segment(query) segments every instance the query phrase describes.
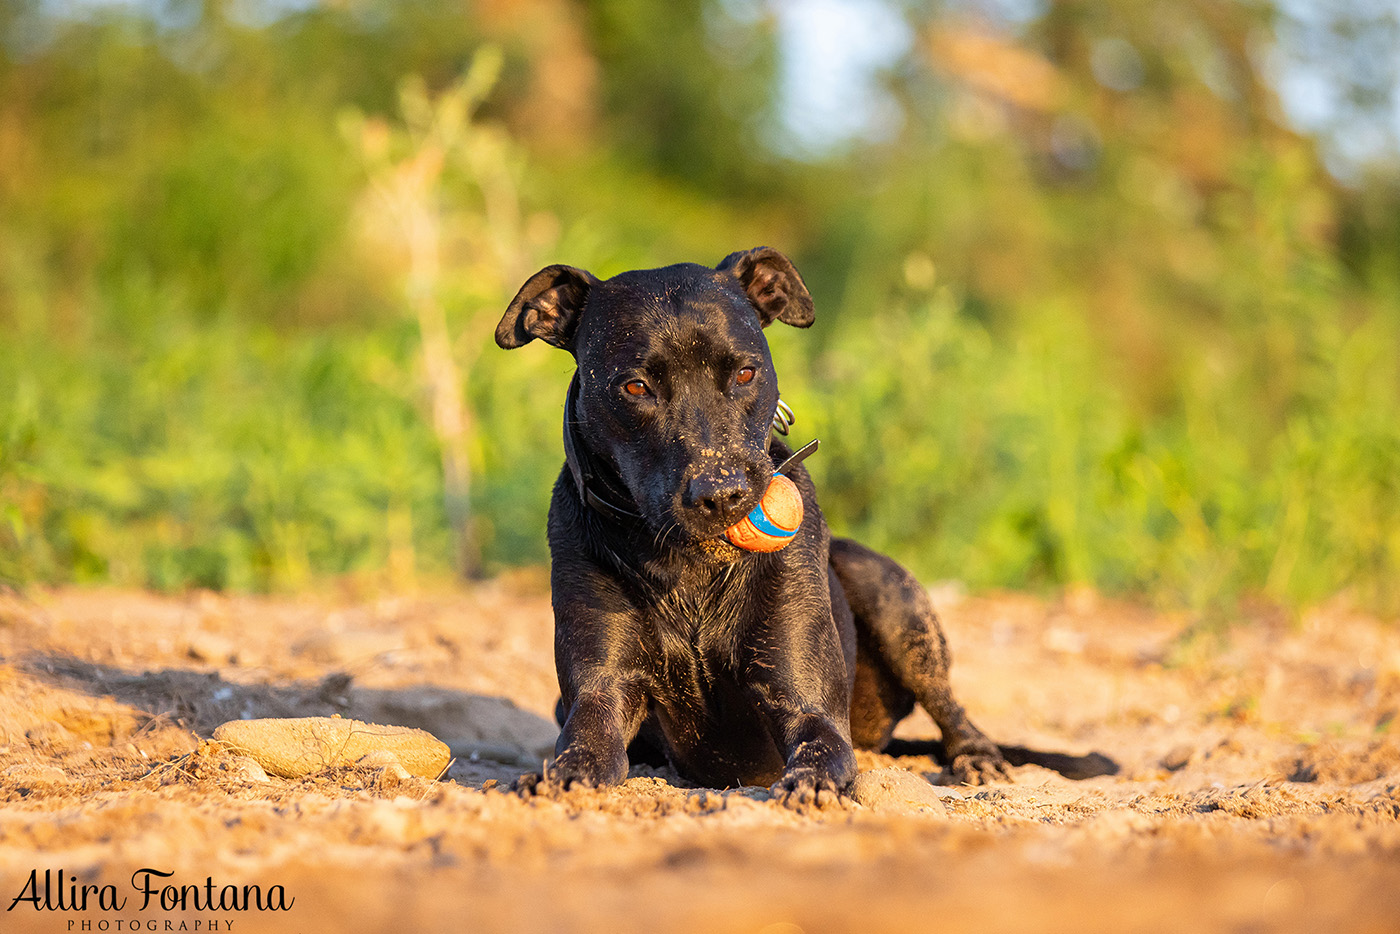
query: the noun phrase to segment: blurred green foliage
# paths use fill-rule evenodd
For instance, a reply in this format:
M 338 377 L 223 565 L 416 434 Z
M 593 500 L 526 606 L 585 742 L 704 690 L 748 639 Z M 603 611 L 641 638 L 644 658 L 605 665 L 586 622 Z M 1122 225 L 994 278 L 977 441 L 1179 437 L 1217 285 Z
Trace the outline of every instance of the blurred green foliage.
M 791 253 L 815 294 L 819 321 L 811 332 L 769 332 L 799 436 L 824 440 L 812 467 L 832 527 L 894 553 L 928 578 L 958 578 L 975 587 L 1092 588 L 1202 609 L 1254 595 L 1294 608 L 1341 594 L 1383 613 L 1400 608 L 1400 184 L 1381 166 L 1344 188 L 1323 169 L 1318 142 L 1285 127 L 1259 59 L 1282 15 L 1264 4 L 1045 3 L 1024 20 L 969 22 L 964 5 L 907 8 L 912 49 L 879 77 L 905 119 L 896 139 L 850 142 L 802 162 L 781 155 L 775 19 L 756 3 L 639 0 L 497 0 L 469 8 L 442 0 L 268 6 L 254 2 L 98 6 L 68 19 L 32 0 L 0 9 L 0 582 L 104 581 L 164 588 L 288 589 L 331 574 L 403 581 L 450 570 L 452 547 L 416 326 L 404 307 L 403 262 L 367 207 L 361 132 L 400 126 L 403 81 L 445 89 L 485 46 L 504 52 L 502 79 L 473 119 L 491 144 L 434 189 L 445 219 L 440 295 L 466 375 L 477 536 L 489 567 L 544 561 L 544 509 L 562 459 L 558 431 L 569 358 L 537 345 L 507 356 L 489 338 L 512 288 L 537 266 L 561 261 L 605 275 L 768 243 Z

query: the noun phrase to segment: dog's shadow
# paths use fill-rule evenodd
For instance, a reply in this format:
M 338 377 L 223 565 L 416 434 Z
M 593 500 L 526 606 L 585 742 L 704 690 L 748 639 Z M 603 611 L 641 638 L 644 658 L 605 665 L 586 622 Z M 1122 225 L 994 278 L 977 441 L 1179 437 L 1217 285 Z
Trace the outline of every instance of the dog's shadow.
M 998 748 L 1010 766 L 1034 765 L 1054 771 L 1068 779 L 1078 781 L 1104 776 L 1118 775 L 1122 768 L 1115 760 L 1097 751 L 1082 755 L 1074 755 L 1025 747 L 998 744 Z M 926 756 L 942 767 L 943 771 L 929 778 L 936 784 L 951 783 L 951 776 L 947 769 L 949 759 L 943 742 L 935 739 L 892 739 L 881 752 L 895 757 Z
M 426 730 L 447 744 L 458 764 L 451 776 L 469 784 L 539 766 L 552 752 L 558 729 L 553 722 L 518 707 L 508 698 L 476 694 L 430 685 L 418 685 L 389 689 L 357 686 L 350 675 L 338 671 L 317 681 L 279 684 L 230 682 L 216 672 L 171 668 L 135 672 L 58 653 L 31 654 L 14 662 L 18 670 L 54 688 L 110 699 L 133 709 L 135 734 L 155 726 L 174 727 L 206 739 L 221 723 L 236 720 L 340 715 L 350 719 Z M 128 738 L 114 735 L 112 743 Z

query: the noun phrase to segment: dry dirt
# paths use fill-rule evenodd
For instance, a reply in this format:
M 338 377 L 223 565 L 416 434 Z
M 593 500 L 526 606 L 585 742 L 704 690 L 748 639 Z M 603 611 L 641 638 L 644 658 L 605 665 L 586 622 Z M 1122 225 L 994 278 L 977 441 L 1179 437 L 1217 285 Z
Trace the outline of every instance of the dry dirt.
M 1082 596 L 1068 602 L 936 592 L 955 654 L 954 683 L 975 720 L 1000 741 L 1075 753 L 1100 750 L 1121 762 L 1121 774 L 1074 783 L 1033 765 L 1014 769 L 1013 782 L 953 790 L 945 809 L 893 812 L 861 808 L 803 815 L 782 809 L 757 788 L 705 793 L 663 772 L 637 768 L 623 788 L 527 802 L 492 788 L 538 763 L 552 745 L 554 686 L 548 594 L 529 574 L 464 591 L 370 598 L 325 594 L 289 599 L 67 590 L 0 596 L 0 931 L 616 931 L 792 934 L 843 931 L 1400 931 L 1400 630 L 1335 608 L 1290 621 L 1260 615 L 1223 631 L 1195 632 L 1185 619 Z M 297 780 L 268 778 L 207 738 L 228 719 L 332 715 L 426 729 L 448 743 L 456 759 L 439 781 L 402 776 L 385 769 L 343 767 Z M 209 907 L 201 901 L 250 886 L 292 902 L 286 911 Z M 944 776 L 929 758 L 861 755 L 862 769 L 896 766 L 937 781 Z M 59 905 L 58 870 L 64 885 L 95 886 L 86 912 Z M 144 909 L 132 875 L 145 867 L 169 873 Z M 922 713 L 900 728 L 905 737 L 936 735 Z M 185 896 L 185 909 L 159 905 L 162 884 Z M 123 906 L 98 907 L 102 885 Z

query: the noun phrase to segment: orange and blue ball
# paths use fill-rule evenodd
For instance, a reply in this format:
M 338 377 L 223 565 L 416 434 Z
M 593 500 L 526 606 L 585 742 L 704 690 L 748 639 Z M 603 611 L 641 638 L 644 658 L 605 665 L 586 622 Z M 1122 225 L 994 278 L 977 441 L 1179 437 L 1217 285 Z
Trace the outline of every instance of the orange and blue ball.
M 773 552 L 780 550 L 792 540 L 801 525 L 804 513 L 802 499 L 795 483 L 785 475 L 775 473 L 759 504 L 745 517 L 726 531 L 727 538 L 734 546 L 748 551 Z

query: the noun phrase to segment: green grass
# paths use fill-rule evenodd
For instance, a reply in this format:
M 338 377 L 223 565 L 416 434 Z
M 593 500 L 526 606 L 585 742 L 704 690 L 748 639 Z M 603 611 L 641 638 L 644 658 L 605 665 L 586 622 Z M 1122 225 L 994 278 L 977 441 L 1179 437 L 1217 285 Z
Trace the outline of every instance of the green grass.
M 1279 431 L 1272 430 L 1266 400 L 1229 374 L 1204 373 L 1176 411 L 1146 414 L 1119 389 L 1072 316 L 1050 307 L 1037 323 L 998 339 L 946 289 L 885 313 L 879 327 L 850 320 L 821 337 L 776 327 L 771 332 L 785 396 L 800 413 L 796 437 L 821 437 L 823 450 L 809 462 L 832 527 L 895 554 L 928 579 L 957 578 L 976 588 L 1087 586 L 1202 609 L 1251 593 L 1296 607 L 1345 591 L 1363 605 L 1393 612 L 1400 564 L 1400 422 L 1392 331 L 1376 324 L 1316 335 L 1312 368 Z M 446 572 L 451 549 L 440 500 L 439 459 L 424 410 L 414 329 L 397 323 L 324 335 L 218 322 L 153 328 L 142 342 L 28 340 L 0 347 L 0 572 L 8 581 L 107 581 L 160 588 L 286 589 L 325 575 L 365 573 L 406 561 L 420 573 Z M 548 490 L 560 466 L 559 417 L 571 360 L 560 352 L 536 346 L 512 354 L 481 348 L 467 390 L 479 420 L 472 457 L 483 550 L 491 567 L 546 561 L 543 532 Z

